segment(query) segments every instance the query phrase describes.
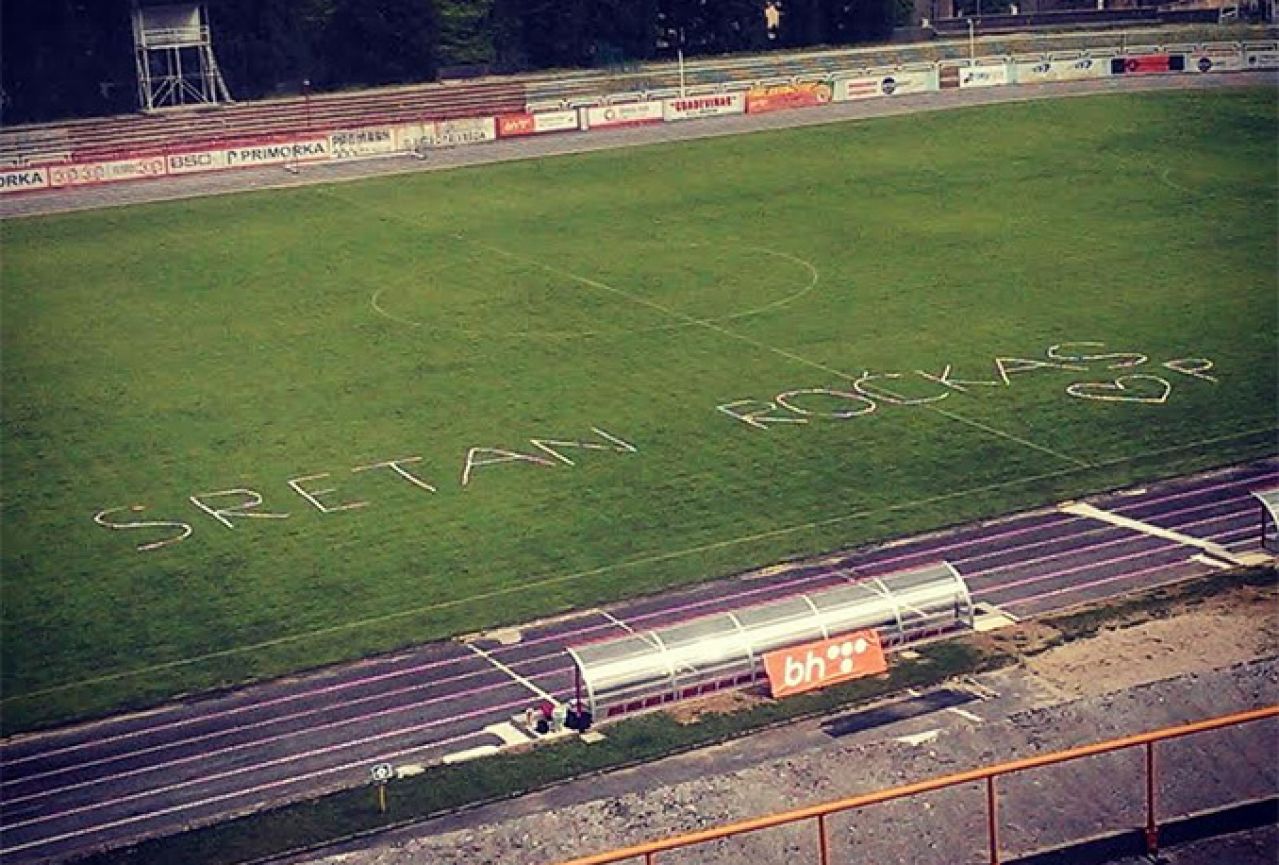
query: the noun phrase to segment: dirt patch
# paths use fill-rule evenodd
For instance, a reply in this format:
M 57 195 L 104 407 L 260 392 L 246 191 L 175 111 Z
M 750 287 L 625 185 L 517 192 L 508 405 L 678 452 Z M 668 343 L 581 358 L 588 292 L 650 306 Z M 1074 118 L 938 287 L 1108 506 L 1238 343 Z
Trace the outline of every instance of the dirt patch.
M 1027 671 L 1066 693 L 1077 696 L 1097 695 L 1175 676 L 1210 671 L 1274 653 L 1279 645 L 1279 593 L 1273 588 L 1245 587 L 1181 610 L 1174 615 L 1154 618 L 1148 615 L 1134 615 L 1105 628 L 1094 637 L 1072 641 L 1024 658 Z
M 725 691 L 696 700 L 679 703 L 666 711 L 677 723 L 684 725 L 694 724 L 708 716 L 732 713 L 749 709 L 757 705 L 771 701 L 761 692 Z

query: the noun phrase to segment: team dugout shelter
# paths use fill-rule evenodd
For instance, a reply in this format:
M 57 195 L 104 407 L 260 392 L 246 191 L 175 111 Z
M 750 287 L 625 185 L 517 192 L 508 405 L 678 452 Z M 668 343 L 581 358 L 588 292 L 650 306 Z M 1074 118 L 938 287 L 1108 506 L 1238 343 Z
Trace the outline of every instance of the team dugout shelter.
M 1258 500 L 1260 507 L 1260 544 L 1264 550 L 1274 553 L 1279 553 L 1279 487 L 1270 489 L 1253 491 L 1252 495 Z
M 567 648 L 575 668 L 576 705 L 587 709 L 593 719 L 602 720 L 721 690 L 746 687 L 766 678 L 763 654 L 873 628 L 886 649 L 973 624 L 974 607 L 963 577 L 946 561 L 883 576 L 858 578 L 850 575 L 848 584 L 702 617 L 656 629 L 634 632 L 621 637 Z

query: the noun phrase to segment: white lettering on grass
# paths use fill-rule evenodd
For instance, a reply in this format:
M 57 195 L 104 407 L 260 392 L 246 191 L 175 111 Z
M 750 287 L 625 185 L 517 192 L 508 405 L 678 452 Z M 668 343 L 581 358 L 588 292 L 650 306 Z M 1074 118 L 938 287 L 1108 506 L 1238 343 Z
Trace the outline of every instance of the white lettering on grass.
M 491 465 L 513 462 L 526 462 L 539 465 L 548 466 L 555 465 L 552 461 L 539 456 L 494 448 L 475 447 L 468 450 L 461 478 L 461 486 L 465 487 L 469 485 L 472 473 L 475 468 Z
M 947 392 L 929 397 L 916 398 L 912 399 L 903 397 L 884 388 L 873 386 L 869 382 L 880 379 L 898 379 L 904 376 L 900 373 L 886 373 L 873 375 L 868 371 L 864 371 L 854 384 L 854 389 L 860 394 L 891 404 L 907 406 L 926 404 L 939 401 L 948 397 L 951 393 Z
M 262 496 L 254 490 L 237 488 L 194 495 L 188 498 L 195 506 L 223 524 L 228 528 L 235 528 L 232 518 L 281 519 L 289 518 L 289 514 L 254 512 L 262 503 Z M 228 496 L 243 496 L 244 501 L 228 507 L 212 507 L 203 500 Z
M 418 462 L 423 458 L 415 456 L 393 460 L 389 460 L 367 465 L 358 466 L 351 469 L 352 474 L 379 468 L 389 468 L 398 475 L 418 487 L 433 493 L 437 491 L 436 487 L 419 478 L 404 468 L 403 464 Z
M 1161 365 L 1168 369 L 1189 376 L 1216 383 L 1217 377 L 1205 374 L 1214 367 L 1214 362 L 1206 358 L 1181 358 L 1167 361 Z
M 362 508 L 368 505 L 368 501 L 351 502 L 334 506 L 328 505 L 321 501 L 320 497 L 336 492 L 336 488 L 330 488 L 319 490 L 307 490 L 301 485 L 306 482 L 329 477 L 330 473 L 326 472 L 287 480 L 287 485 L 323 513 L 332 513 Z
M 1027 372 L 1038 369 L 1062 369 L 1074 371 L 1086 371 L 1086 367 L 1069 364 L 1012 357 L 996 357 L 994 361 L 997 372 L 1005 385 L 1011 386 L 1010 375 Z
M 968 387 L 984 386 L 995 387 L 1001 386 L 1001 382 L 993 381 L 961 380 L 951 378 L 952 365 L 948 363 L 938 377 L 922 370 L 915 370 L 916 374 L 924 378 L 935 382 L 955 391 L 966 393 Z
M 558 450 L 564 448 L 575 448 L 587 450 L 633 453 L 638 452 L 634 446 L 595 427 L 591 430 L 611 444 L 602 444 L 594 442 L 568 441 L 533 438 L 529 440 L 533 446 L 566 465 L 573 466 L 574 462 Z
M 807 388 L 787 391 L 775 397 L 776 404 L 797 414 L 838 419 L 848 419 L 874 412 L 877 407 L 875 401 L 863 395 L 824 388 Z M 794 398 L 803 395 L 819 395 L 842 399 L 861 404 L 859 408 L 840 411 L 817 411 L 806 409 L 793 403 Z
M 129 507 L 120 507 L 103 510 L 94 515 L 94 522 L 109 529 L 117 530 L 140 529 L 175 529 L 179 533 L 163 539 L 137 545 L 137 551 L 150 551 L 184 540 L 192 534 L 194 530 L 190 524 L 179 521 L 151 521 L 117 522 L 108 519 L 109 515 L 123 511 L 140 513 L 146 509 L 144 505 L 134 505 Z
M 757 429 L 765 429 L 769 423 L 785 423 L 804 424 L 809 421 L 801 417 L 774 416 L 770 413 L 777 411 L 778 407 L 776 403 L 750 399 L 744 399 L 716 406 L 718 410 Z M 742 412 L 736 409 L 751 403 L 755 408 Z
M 1116 369 L 1131 368 L 1145 363 L 1149 359 L 1147 355 L 1128 352 L 1112 352 L 1096 354 L 1075 353 L 1074 346 L 1092 349 L 1105 347 L 1105 343 L 1093 341 L 1078 341 L 1057 344 L 1049 347 L 1046 353 L 1049 359 L 1066 362 L 1079 362 L 1086 363 L 1094 361 L 1114 360 L 1107 368 Z

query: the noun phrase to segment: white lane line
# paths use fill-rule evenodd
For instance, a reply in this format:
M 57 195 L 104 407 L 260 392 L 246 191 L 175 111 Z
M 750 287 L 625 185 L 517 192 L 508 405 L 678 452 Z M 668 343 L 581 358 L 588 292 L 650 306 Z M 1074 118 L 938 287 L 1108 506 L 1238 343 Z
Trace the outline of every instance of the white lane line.
M 1003 606 L 1016 606 L 1081 590 L 1100 586 L 1144 576 L 1152 573 L 1165 572 L 1185 563 L 1172 562 L 1083 583 L 1076 584 L 1058 589 L 1005 602 Z M 1164 581 L 1141 585 L 1136 588 L 1144 591 L 1180 583 L 1203 574 L 1195 572 Z M 1086 598 L 1078 602 L 1066 605 L 1062 610 L 1083 603 L 1090 603 L 1101 598 Z M 1102 598 L 1109 598 L 1114 595 L 1103 595 Z
M 916 747 L 932 742 L 937 739 L 941 731 L 940 729 L 932 729 L 920 733 L 896 737 L 894 741 Z
M 255 794 L 338 772 L 356 769 L 366 769 L 372 760 L 366 758 L 304 773 L 186 803 L 148 810 L 144 813 L 18 844 L 4 846 L 0 852 L 10 854 L 112 829 L 171 814 Z M 379 761 L 386 761 L 474 738 L 480 734 L 468 733 L 423 746 L 414 746 L 379 755 Z M 95 804 L 24 822 L 5 826 L 6 833 L 16 828 L 101 808 L 103 804 Z M 119 797 L 105 804 L 117 804 L 123 801 L 141 798 L 149 793 Z M 220 776 L 215 775 L 201 780 L 213 780 Z M 246 771 L 259 767 L 249 767 Z
M 1106 511 L 1086 503 L 1079 502 L 1062 506 L 1061 510 L 1067 513 L 1093 519 L 1180 544 L 1203 550 L 1218 558 L 1237 564 L 1240 564 L 1231 552 L 1217 543 L 1166 529 L 1158 526 Z
M 950 707 L 946 710 L 970 721 L 976 723 L 980 723 L 984 720 L 979 715 L 958 707 Z
M 1190 557 L 1190 560 L 1203 564 L 1218 570 L 1227 570 L 1234 566 L 1229 563 L 1220 561 L 1203 553 L 1199 553 Z
M 473 644 L 468 643 L 466 647 L 490 663 L 517 683 L 526 688 L 544 700 L 548 700 L 554 703 L 558 702 L 553 696 L 497 659 L 493 655 Z

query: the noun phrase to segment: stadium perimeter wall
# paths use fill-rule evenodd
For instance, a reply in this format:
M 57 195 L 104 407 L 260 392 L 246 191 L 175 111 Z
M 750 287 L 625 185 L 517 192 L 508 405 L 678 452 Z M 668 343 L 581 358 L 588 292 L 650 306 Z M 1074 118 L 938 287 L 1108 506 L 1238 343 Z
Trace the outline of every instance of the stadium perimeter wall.
M 44 191 L 274 165 L 295 171 L 304 164 L 383 158 L 428 158 L 431 150 L 481 144 L 506 138 L 570 132 L 592 132 L 637 125 L 687 121 L 727 115 L 814 108 L 844 101 L 890 99 L 909 94 L 984 87 L 1031 86 L 1063 81 L 1154 75 L 1202 75 L 1279 68 L 1279 41 L 1102 47 L 1026 54 L 978 56 L 891 66 L 857 65 L 851 56 L 847 67 L 827 71 L 600 95 L 583 99 L 525 105 L 525 111 L 483 116 L 372 125 L 350 124 L 321 129 L 301 129 L 264 136 L 181 141 L 148 147 L 134 147 L 92 158 L 26 165 L 0 170 L 0 195 L 37 194 Z

